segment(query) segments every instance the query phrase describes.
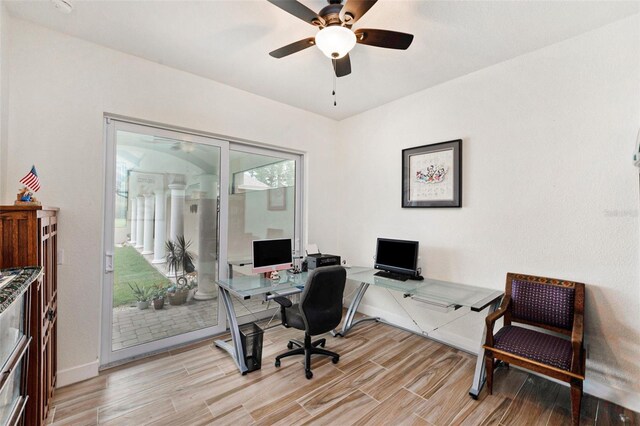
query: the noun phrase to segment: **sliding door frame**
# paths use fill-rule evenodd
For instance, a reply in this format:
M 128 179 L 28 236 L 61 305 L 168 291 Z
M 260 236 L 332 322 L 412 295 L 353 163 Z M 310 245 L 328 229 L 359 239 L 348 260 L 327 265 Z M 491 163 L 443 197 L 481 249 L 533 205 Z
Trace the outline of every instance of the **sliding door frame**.
M 293 241 L 295 256 L 301 256 L 305 255 L 304 248 L 305 239 L 304 235 L 305 229 L 303 222 L 304 215 L 303 206 L 304 185 L 303 183 L 305 158 L 303 153 L 299 153 L 276 148 L 259 146 L 236 142 L 231 142 L 229 147 L 230 151 L 254 154 L 294 161 L 295 165 L 295 195 L 294 218 L 294 237 Z M 266 310 L 238 317 L 238 323 L 242 324 L 272 316 L 276 311 L 277 305 Z M 228 233 L 224 240 L 228 240 Z
M 113 296 L 113 262 L 115 210 L 115 199 L 114 195 L 117 148 L 117 131 L 127 131 L 217 147 L 220 151 L 219 183 L 220 187 L 219 196 L 220 204 L 218 232 L 219 248 L 217 270 L 219 276 L 227 276 L 227 237 L 219 238 L 227 234 L 228 224 L 229 141 L 210 136 L 203 136 L 176 130 L 105 116 L 105 156 L 106 160 L 104 198 L 103 239 L 103 259 L 102 300 L 100 366 L 104 367 L 117 362 L 142 356 L 222 333 L 226 330 L 226 315 L 221 298 L 218 296 L 218 320 L 217 325 L 113 351 L 112 346 Z
M 294 249 L 298 255 L 304 255 L 304 250 L 303 243 L 304 243 L 303 208 L 304 205 L 303 200 L 304 191 L 303 187 L 304 165 L 304 154 L 289 151 L 276 148 L 269 148 L 258 146 L 235 142 L 231 142 L 229 147 L 230 151 L 234 151 L 280 158 L 295 161 L 295 198 L 294 233 L 295 237 L 294 241 Z
M 116 138 L 116 130 L 137 129 L 152 129 L 165 137 L 188 141 L 220 146 L 220 175 L 219 244 L 218 277 L 228 277 L 228 227 L 230 174 L 229 167 L 229 151 L 232 150 L 278 157 L 294 160 L 296 164 L 296 197 L 294 235 L 294 247 L 299 256 L 304 255 L 305 234 L 306 230 L 304 209 L 305 169 L 306 160 L 304 151 L 277 147 L 237 138 L 144 120 L 105 112 L 104 119 L 105 157 L 106 161 L 105 174 L 103 232 L 102 284 L 103 288 L 102 297 L 100 368 L 116 363 L 158 352 L 185 342 L 177 336 L 144 344 L 144 354 L 124 350 L 112 352 L 112 277 L 108 277 L 108 267 L 113 267 L 113 257 L 110 266 L 107 254 L 112 253 L 114 246 L 115 201 L 114 196 L 116 151 L 117 147 Z M 227 316 L 221 297 L 218 297 L 218 326 L 190 332 L 187 340 L 193 341 L 223 333 L 227 330 Z M 253 319 L 248 315 L 237 319 L 242 323 Z

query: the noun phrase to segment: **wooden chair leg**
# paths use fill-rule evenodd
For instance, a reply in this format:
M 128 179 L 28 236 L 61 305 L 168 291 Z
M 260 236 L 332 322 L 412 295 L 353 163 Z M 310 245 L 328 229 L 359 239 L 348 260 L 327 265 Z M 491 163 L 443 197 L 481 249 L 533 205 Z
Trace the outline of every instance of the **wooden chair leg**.
M 583 391 L 583 382 L 580 380 L 572 380 L 571 383 L 571 394 L 572 416 L 572 425 L 579 425 L 580 419 L 581 403 Z
M 492 356 L 487 355 L 485 358 L 486 380 L 487 389 L 490 396 L 491 394 L 492 396 L 493 386 L 493 379 L 494 361 Z

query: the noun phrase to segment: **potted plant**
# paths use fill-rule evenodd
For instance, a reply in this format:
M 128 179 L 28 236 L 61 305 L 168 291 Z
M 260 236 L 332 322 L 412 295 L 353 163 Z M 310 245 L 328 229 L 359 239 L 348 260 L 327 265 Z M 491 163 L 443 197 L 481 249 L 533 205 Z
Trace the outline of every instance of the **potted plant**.
M 165 300 L 166 290 L 161 284 L 157 284 L 153 290 L 152 297 L 152 304 L 154 309 L 156 310 L 163 309 L 164 304 Z
M 147 309 L 149 304 L 149 300 L 151 297 L 152 290 L 150 288 L 140 287 L 137 283 L 133 283 L 133 287 L 129 282 L 128 285 L 131 289 L 136 299 L 136 305 L 139 310 Z
M 186 275 L 195 271 L 193 262 L 194 258 L 194 254 L 187 249 L 191 246 L 191 241 L 186 241 L 184 235 L 178 237 L 174 242 L 170 240 L 165 243 L 166 251 L 166 262 L 168 271 L 174 273 L 176 283 L 168 289 L 167 294 L 170 305 L 180 305 L 185 303 L 189 290 Z

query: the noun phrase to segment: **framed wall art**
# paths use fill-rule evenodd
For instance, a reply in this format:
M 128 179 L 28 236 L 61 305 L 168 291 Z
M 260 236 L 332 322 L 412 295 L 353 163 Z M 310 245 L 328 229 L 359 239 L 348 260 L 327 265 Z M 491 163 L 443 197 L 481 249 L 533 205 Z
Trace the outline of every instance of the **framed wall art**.
M 405 149 L 402 152 L 402 208 L 445 207 L 462 207 L 462 139 L 444 142 Z

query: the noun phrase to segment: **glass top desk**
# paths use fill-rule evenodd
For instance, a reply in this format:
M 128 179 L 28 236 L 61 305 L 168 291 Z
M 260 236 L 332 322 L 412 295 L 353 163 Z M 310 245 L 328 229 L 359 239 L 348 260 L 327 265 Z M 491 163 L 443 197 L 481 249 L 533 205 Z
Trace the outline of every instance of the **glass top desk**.
M 365 293 L 371 285 L 402 293 L 404 297 L 410 297 L 423 303 L 429 308 L 444 312 L 454 310 L 464 306 L 477 313 L 489 307 L 489 313 L 494 311 L 500 303 L 503 292 L 484 288 L 426 278 L 422 281 L 409 280 L 401 281 L 375 276 L 376 270 L 370 267 L 346 267 L 347 279 L 360 283 L 347 310 L 341 331 L 332 331 L 333 336 L 345 336 L 356 325 L 364 321 L 383 321 L 377 317 L 364 317 L 354 321 L 354 317 Z M 227 314 L 233 346 L 224 341 L 218 340 L 214 344 L 228 352 L 233 358 L 242 374 L 246 374 L 247 368 L 240 338 L 239 328 L 232 301 L 231 295 L 244 299 L 259 297 L 269 300 L 279 296 L 286 296 L 302 292 L 308 276 L 306 272 L 294 274 L 281 270 L 279 280 L 273 280 L 259 276 L 242 276 L 218 280 L 217 282 Z M 481 343 L 473 385 L 470 392 L 476 398 L 484 382 L 484 370 L 483 365 L 484 351 Z

